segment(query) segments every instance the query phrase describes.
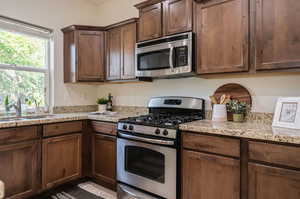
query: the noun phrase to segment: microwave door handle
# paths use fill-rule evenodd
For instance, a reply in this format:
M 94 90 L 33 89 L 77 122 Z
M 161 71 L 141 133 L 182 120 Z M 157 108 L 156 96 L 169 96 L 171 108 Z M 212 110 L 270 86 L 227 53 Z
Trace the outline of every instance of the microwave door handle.
M 130 135 L 119 132 L 120 137 L 134 140 L 138 141 L 142 141 L 151 143 L 156 144 L 167 145 L 171 146 L 175 144 L 174 141 L 160 140 L 148 138 L 140 137 L 132 135 Z
M 174 62 L 173 59 L 174 61 L 173 55 L 174 57 L 174 48 L 172 45 L 170 49 L 170 54 L 169 61 L 171 69 L 172 71 L 174 68 Z

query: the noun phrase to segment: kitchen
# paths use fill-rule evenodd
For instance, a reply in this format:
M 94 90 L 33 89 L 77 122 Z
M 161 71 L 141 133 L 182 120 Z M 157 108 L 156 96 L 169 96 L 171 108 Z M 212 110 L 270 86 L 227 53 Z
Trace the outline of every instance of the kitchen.
M 278 0 L 147 0 L 98 0 L 28 1 L 4 0 L 0 9 L 0 46 L 14 47 L 23 41 L 28 41 L 27 45 L 34 43 L 34 49 L 43 49 L 30 57 L 29 61 L 19 60 L 20 55 L 12 51 L 0 50 L 0 71 L 10 77 L 10 71 L 16 71 L 18 82 L 0 77 L 1 85 L 0 160 L 0 196 L 2 187 L 6 198 L 165 198 L 170 199 L 251 198 L 300 198 L 300 161 L 299 157 L 300 135 L 297 106 L 299 102 L 300 32 L 296 22 L 299 17 L 300 2 L 293 0 L 282 1 Z M 224 114 L 229 106 L 236 108 L 235 103 L 219 104 L 224 93 L 226 98 L 237 99 L 246 103 L 247 113 L 243 123 L 229 121 L 233 116 Z M 99 113 L 96 102 L 107 104 L 108 94 L 111 93 L 112 112 Z M 13 32 L 31 36 L 29 40 L 18 37 Z M 36 78 L 28 79 L 23 73 L 38 74 Z M 22 107 L 22 116 L 15 117 L 18 107 Z M 18 39 L 16 43 L 9 43 L 14 36 Z M 32 62 L 31 58 L 39 58 L 39 62 Z M 25 52 L 21 46 L 16 52 Z M 38 65 L 33 68 L 26 65 Z M 22 93 L 17 97 L 13 93 Z

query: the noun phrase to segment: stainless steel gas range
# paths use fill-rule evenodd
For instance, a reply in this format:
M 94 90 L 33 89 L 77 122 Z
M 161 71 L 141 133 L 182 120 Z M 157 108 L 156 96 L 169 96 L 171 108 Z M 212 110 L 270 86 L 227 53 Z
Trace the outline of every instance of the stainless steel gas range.
M 117 169 L 118 191 L 118 199 L 179 199 L 180 195 L 180 137 L 178 129 L 180 124 L 197 120 L 204 119 L 205 112 L 204 107 L 204 100 L 199 98 L 177 97 L 157 97 L 151 99 L 148 104 L 149 114 L 120 120 L 118 124 L 117 151 Z

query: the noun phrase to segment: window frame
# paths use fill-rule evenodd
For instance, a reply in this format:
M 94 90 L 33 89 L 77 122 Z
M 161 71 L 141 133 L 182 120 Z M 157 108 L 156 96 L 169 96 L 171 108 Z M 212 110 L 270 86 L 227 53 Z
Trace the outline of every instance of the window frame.
M 45 58 L 45 66 L 42 68 L 37 68 L 33 66 L 21 66 L 14 64 L 6 64 L 0 63 L 0 69 L 5 70 L 9 70 L 29 72 L 42 73 L 45 75 L 44 82 L 44 90 L 45 104 L 44 108 L 50 110 L 51 104 L 51 80 L 50 76 L 51 58 L 53 53 L 51 48 L 53 41 L 53 31 L 50 29 L 20 21 L 16 20 L 6 17 L 0 15 L 0 30 L 14 33 L 36 38 L 45 39 L 45 51 L 46 49 Z

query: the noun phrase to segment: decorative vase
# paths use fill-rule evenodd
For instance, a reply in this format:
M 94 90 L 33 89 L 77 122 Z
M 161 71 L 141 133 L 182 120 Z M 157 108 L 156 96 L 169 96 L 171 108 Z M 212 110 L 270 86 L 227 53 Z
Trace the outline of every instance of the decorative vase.
M 106 112 L 107 106 L 107 104 L 99 104 L 98 107 L 98 111 L 99 113 L 103 113 Z
M 212 121 L 220 122 L 224 122 L 227 121 L 227 112 L 226 105 L 222 104 L 214 104 L 213 110 Z
M 244 114 L 233 114 L 233 121 L 236 122 L 244 122 Z

